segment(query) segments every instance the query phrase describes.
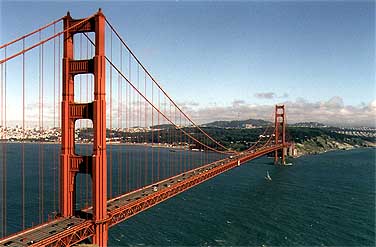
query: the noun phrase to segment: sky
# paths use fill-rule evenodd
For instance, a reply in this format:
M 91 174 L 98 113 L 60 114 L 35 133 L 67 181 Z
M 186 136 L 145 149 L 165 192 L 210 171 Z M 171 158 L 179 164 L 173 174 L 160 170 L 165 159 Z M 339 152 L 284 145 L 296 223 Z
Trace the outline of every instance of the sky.
M 334 125 L 375 126 L 376 111 L 375 66 L 375 1 L 289 1 L 189 2 L 179 1 L 173 2 L 83 1 L 79 2 L 67 1 L 8 1 L 0 0 L 0 43 L 2 44 L 18 37 L 64 15 L 69 10 L 73 18 L 82 18 L 93 14 L 101 7 L 105 15 L 117 28 L 128 44 L 163 87 L 196 121 L 201 123 L 214 120 L 225 120 L 253 118 L 269 118 L 273 104 L 282 103 L 286 105 L 289 122 L 310 121 L 318 121 Z

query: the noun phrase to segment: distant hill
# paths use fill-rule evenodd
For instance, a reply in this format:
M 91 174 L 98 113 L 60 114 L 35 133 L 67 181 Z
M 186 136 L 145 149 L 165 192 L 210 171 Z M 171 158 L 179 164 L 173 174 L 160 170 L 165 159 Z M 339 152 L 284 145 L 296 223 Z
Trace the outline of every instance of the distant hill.
M 152 129 L 168 129 L 173 128 L 174 130 L 175 126 L 171 124 L 159 124 L 161 125 L 156 125 L 149 127 Z
M 222 121 L 216 121 L 200 125 L 203 127 L 228 128 L 253 128 L 264 127 L 269 125 L 273 123 L 272 122 L 263 120 L 261 119 L 250 119 L 246 120 L 242 120 Z M 297 122 L 299 123 L 287 124 L 291 127 L 300 127 L 317 128 L 321 128 L 330 127 L 326 125 L 318 122 Z M 163 124 L 159 125 L 155 125 L 150 128 L 154 129 L 164 129 L 175 128 L 173 125 L 169 124 Z
M 289 126 L 294 127 L 302 127 L 319 128 L 328 127 L 327 125 L 317 122 L 297 122 L 299 123 L 289 124 Z
M 242 120 L 222 121 L 216 121 L 208 123 L 201 125 L 204 127 L 208 127 L 227 128 L 250 128 L 261 127 L 266 126 L 271 124 L 271 122 L 260 119 L 249 119 L 247 120 Z

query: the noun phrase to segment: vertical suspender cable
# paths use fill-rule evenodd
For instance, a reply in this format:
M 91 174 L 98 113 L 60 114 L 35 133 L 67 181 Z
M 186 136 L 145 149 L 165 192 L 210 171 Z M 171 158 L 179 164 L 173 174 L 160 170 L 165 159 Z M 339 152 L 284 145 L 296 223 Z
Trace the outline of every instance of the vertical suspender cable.
M 179 115 L 176 114 L 176 107 L 175 109 L 176 119 L 176 123 L 179 127 L 179 129 L 176 129 L 176 146 L 178 149 L 178 150 L 180 149 L 181 141 L 181 129 L 180 131 L 181 125 L 181 120 L 179 123 Z M 176 159 L 178 163 L 177 166 L 178 173 L 181 173 L 182 171 L 181 154 L 181 152 L 179 151 L 176 156 L 177 156 Z
M 53 52 L 53 128 L 57 127 L 56 126 L 56 38 L 54 38 L 53 47 L 54 51 Z M 53 205 L 52 207 L 54 211 L 57 208 L 55 207 L 56 203 L 56 182 L 55 184 L 56 178 L 56 149 L 54 144 L 53 147 L 53 166 L 52 170 L 53 184 L 53 192 L 52 190 L 53 196 Z M 56 28 L 55 23 L 53 26 L 54 34 L 56 34 Z
M 128 107 L 128 134 L 130 138 L 130 142 L 132 142 L 132 136 L 130 132 L 131 126 L 131 111 L 130 113 L 131 107 L 131 92 L 129 84 L 127 84 L 128 86 Z M 128 190 L 131 191 L 131 180 L 130 182 L 131 174 L 131 156 L 130 158 L 131 152 L 127 152 L 128 158 L 128 178 L 127 180 L 129 184 L 128 185 Z M 132 77 L 131 68 L 131 55 L 129 52 L 128 63 L 128 67 L 129 75 L 130 81 Z M 133 181 L 132 181 L 133 183 L 135 182 Z
M 61 36 L 58 36 L 58 59 L 57 57 L 58 63 L 58 83 L 57 87 L 58 103 L 58 120 L 61 118 L 61 111 L 60 104 L 61 100 L 60 96 L 61 80 L 61 69 L 60 71 L 61 65 Z M 58 184 L 59 185 L 60 173 L 60 158 L 58 158 L 57 167 L 57 178 L 56 180 Z M 57 185 L 58 195 L 57 205 L 59 205 L 60 199 L 60 186 Z M 61 132 L 61 128 L 60 121 L 58 121 L 58 130 L 59 128 L 60 134 Z M 58 148 L 58 147 L 59 146 L 55 147 Z M 59 208 L 57 207 L 56 207 L 57 209 Z
M 182 170 L 183 172 L 187 171 L 185 169 L 185 137 L 182 133 L 181 136 L 181 158 L 182 166 Z M 185 129 L 185 123 L 184 118 L 182 119 L 181 113 L 179 113 L 180 115 L 181 128 L 184 129 Z
M 188 140 L 184 134 L 183 136 L 183 142 L 184 146 L 183 159 L 184 167 L 184 171 L 187 171 L 188 170 L 187 165 L 188 164 L 187 161 L 187 157 L 188 153 L 187 151 L 189 147 L 188 146 Z M 187 122 L 185 118 L 183 118 L 184 129 L 187 131 L 188 131 L 187 126 Z
M 146 186 L 147 182 L 147 179 L 148 175 L 147 171 L 148 163 L 147 151 L 147 147 L 145 147 L 145 151 L 144 152 L 145 156 L 144 171 L 145 175 L 144 176 L 144 183 Z M 145 138 L 144 143 L 148 142 L 147 141 L 147 103 L 145 100 L 144 109 L 144 116 L 145 130 L 144 128 Z M 144 83 L 145 93 L 145 97 L 147 94 L 147 88 L 146 79 L 145 77 Z M 138 64 L 138 71 L 140 66 Z
M 86 190 L 86 194 L 84 206 L 85 208 L 88 207 L 89 203 L 89 197 L 88 199 L 89 189 L 89 167 L 90 166 L 86 165 L 86 174 L 85 178 L 86 186 L 85 185 Z M 86 102 L 89 102 L 89 75 L 86 75 Z M 89 41 L 90 40 L 86 39 L 86 58 L 87 58 L 91 57 L 89 53 Z M 86 145 L 87 149 L 86 150 L 87 154 L 89 154 L 89 140 L 88 143 Z M 88 126 L 89 128 L 88 122 L 87 120 L 86 123 L 86 131 L 88 131 Z M 87 216 L 88 218 L 88 215 Z
M 177 165 L 176 163 L 175 154 L 173 151 L 172 159 L 173 175 L 177 174 L 178 163 Z M 174 148 L 176 144 L 176 134 L 177 130 L 175 126 L 173 126 L 172 131 L 172 148 Z M 174 123 L 176 123 L 176 109 L 172 104 L 172 113 L 173 117 L 172 118 Z
M 165 139 L 164 138 L 165 142 L 165 145 L 168 145 L 169 141 L 168 136 L 169 127 L 167 126 L 170 126 L 166 124 L 167 127 L 166 127 L 164 131 L 165 131 L 164 137 Z M 164 177 L 165 179 L 168 175 L 169 159 L 166 159 L 166 161 L 164 167 Z M 166 97 L 164 97 L 164 115 L 165 113 L 167 117 L 167 106 Z
M 192 164 L 193 162 L 192 157 L 193 153 L 192 155 L 193 152 L 189 151 L 191 150 L 191 140 L 190 138 L 186 138 L 188 139 L 188 158 L 187 156 L 188 161 L 189 169 L 192 169 Z M 188 127 L 190 130 L 191 132 L 190 124 L 188 123 L 189 126 Z
M 172 175 L 178 174 L 177 173 L 176 171 L 178 167 L 178 164 L 176 164 L 175 155 L 175 153 L 172 154 L 172 159 L 173 173 Z M 172 131 L 172 148 L 174 148 L 174 146 L 176 143 L 176 130 L 177 130 L 175 126 L 173 126 Z M 176 123 L 176 109 L 173 105 L 172 112 L 172 118 L 174 123 Z
M 154 183 L 154 146 L 154 131 L 153 133 L 154 125 L 154 110 L 151 105 L 151 115 L 152 113 L 151 120 L 152 120 L 151 123 L 151 144 L 152 142 L 151 147 L 152 147 L 151 152 L 151 183 Z M 153 105 L 154 103 L 154 96 L 153 85 L 151 82 L 151 98 Z M 146 79 L 146 71 L 145 73 L 145 81 Z
M 135 135 L 137 135 L 137 143 L 142 145 L 143 141 L 143 123 L 142 106 L 141 97 L 138 95 L 132 90 L 131 90 L 134 98 L 134 102 L 132 102 L 132 106 L 134 104 L 136 109 L 130 111 L 131 116 L 133 116 L 136 118 L 133 122 L 134 126 L 138 128 L 137 132 L 135 132 Z M 137 148 L 137 149 L 134 156 L 135 160 L 134 161 L 135 169 L 136 187 L 134 188 L 139 188 L 143 179 L 142 175 L 142 171 L 141 171 L 144 165 L 145 159 L 141 158 L 143 154 L 141 149 Z M 137 83 L 139 87 L 140 88 L 141 88 L 140 83 L 140 73 L 139 66 L 137 66 Z M 136 112 L 133 115 L 132 112 Z
M 21 186 L 22 190 L 22 204 L 21 202 L 22 208 L 22 229 L 25 229 L 25 172 L 25 122 L 25 53 L 23 53 L 22 58 L 22 130 L 23 134 L 22 149 L 22 165 L 21 172 L 22 182 Z M 25 49 L 25 39 L 23 39 L 23 49 Z
M 41 69 L 42 65 L 41 58 L 41 46 L 39 46 L 39 82 L 38 93 L 39 91 L 38 100 L 38 126 L 39 132 L 38 159 L 38 169 L 39 173 L 38 180 L 38 186 L 39 198 L 38 196 L 39 201 L 38 206 L 39 204 L 39 220 L 40 224 L 42 222 L 41 205 Z M 41 40 L 41 32 L 39 32 L 39 40 Z
M 127 84 L 125 84 L 125 148 L 124 146 L 125 152 L 125 192 L 128 192 L 129 186 L 128 187 L 129 181 L 129 169 L 128 171 L 129 165 L 129 156 L 127 150 L 129 146 L 129 145 L 127 146 L 129 138 L 128 139 L 129 135 L 128 121 L 129 123 L 128 109 L 129 105 L 128 104 L 129 96 L 128 89 L 129 85 Z
M 2 207 L 3 213 L 2 217 L 3 223 L 2 221 L 3 229 L 3 236 L 7 236 L 7 181 L 7 163 L 6 142 L 3 142 L 3 149 L 2 147 L 3 155 L 3 171 L 2 169 L 3 177 L 3 194 L 3 209 Z M 4 63 L 4 73 L 3 88 L 2 93 L 3 105 L 2 103 L 3 108 L 2 110 L 3 116 L 2 120 L 2 125 L 5 131 L 4 132 L 4 139 L 7 139 L 6 128 L 7 130 L 7 100 L 6 96 L 7 86 L 7 65 L 8 64 Z M 5 60 L 7 57 L 7 49 L 5 46 L 4 50 L 4 54 Z
M 137 107 L 135 112 L 138 111 L 136 117 L 136 121 L 138 128 L 140 128 L 139 132 L 137 132 L 137 143 L 140 144 L 142 143 L 142 135 L 141 131 L 142 123 L 141 118 L 142 120 L 141 109 L 141 103 L 140 96 L 138 95 L 134 97 Z M 137 179 L 137 183 L 136 187 L 139 188 L 141 183 L 142 178 L 141 169 L 143 165 L 142 162 L 142 154 L 141 150 L 138 150 L 137 153 L 138 160 L 136 157 L 137 162 L 135 162 L 136 168 L 136 170 L 135 175 Z M 137 67 L 137 81 L 138 87 L 140 90 L 139 70 L 139 64 Z M 132 112 L 134 111 L 131 111 L 131 115 L 133 116 Z
M 157 150 L 157 179 L 159 182 L 160 178 L 160 143 L 161 145 L 160 140 L 159 134 L 160 134 L 159 130 L 160 126 L 160 114 L 158 112 L 157 119 L 158 117 L 157 122 L 158 127 L 157 130 L 157 141 L 159 146 Z M 158 109 L 161 109 L 160 104 L 160 90 L 158 90 Z
M 179 131 L 180 135 L 179 140 L 179 146 L 180 152 L 179 152 L 180 168 L 180 172 L 183 172 L 184 171 L 183 160 L 183 156 L 182 158 L 183 152 L 184 151 L 180 149 L 183 147 L 182 142 L 183 144 L 182 139 L 182 133 L 183 132 Z M 180 118 L 179 122 L 180 128 L 183 128 L 182 125 L 181 113 L 179 113 L 179 118 Z
M 109 164 L 110 162 L 109 171 L 109 181 L 110 185 L 109 192 L 109 198 L 112 198 L 112 161 L 113 163 L 112 156 L 112 114 L 112 68 L 110 65 L 110 121 L 109 132 L 109 136 L 110 146 L 109 144 L 110 151 Z M 110 32 L 110 56 L 111 62 L 113 57 L 112 40 L 112 32 Z
M 206 163 L 209 163 L 209 151 L 210 150 L 206 149 Z M 209 146 L 210 140 L 207 138 L 206 138 L 208 143 Z
M 172 125 L 170 125 L 169 131 L 170 129 L 169 135 L 170 143 L 171 147 L 173 143 L 173 133 L 172 133 L 174 130 L 174 126 Z M 173 176 L 173 169 L 172 165 L 173 166 L 172 154 L 171 151 L 169 157 L 171 158 L 169 159 L 170 169 L 169 167 L 170 172 L 169 176 Z M 172 119 L 172 110 L 171 101 L 169 105 L 170 107 L 170 111 L 169 118 Z
M 186 149 L 185 156 L 186 170 L 189 170 L 189 153 L 190 155 L 189 148 L 190 150 L 189 141 L 189 137 L 188 139 L 185 135 L 185 139 Z M 186 119 L 185 120 L 185 127 L 189 132 L 189 125 Z
M 204 148 L 201 144 L 200 149 L 200 153 L 201 161 L 200 166 L 203 165 L 204 159 L 203 155 L 204 157 L 204 155 L 202 151 L 203 149 L 204 151 Z M 204 140 L 203 138 L 202 143 L 207 144 L 205 142 L 205 138 Z M 200 137 L 200 133 L 197 133 L 197 136 Z M 196 131 L 198 132 L 197 129 Z
M 139 188 L 142 180 L 142 166 L 146 164 L 143 164 L 142 163 L 142 154 L 141 150 L 139 150 L 138 155 L 139 156 L 138 160 L 139 160 L 138 164 L 137 175 L 138 179 L 137 188 Z M 138 106 L 139 104 L 138 111 L 138 125 L 141 129 L 142 125 L 141 121 L 142 117 L 142 113 L 141 115 L 142 109 L 141 102 L 141 98 L 138 94 L 137 99 L 138 97 Z M 139 65 L 137 65 L 137 77 L 138 89 L 142 88 L 141 87 L 140 85 L 139 70 Z M 142 142 L 141 130 L 137 135 L 139 140 L 139 144 L 143 143 Z M 144 163 L 146 162 L 146 159 L 144 159 Z M 144 152 L 146 152 L 145 150 Z
M 78 206 L 80 207 L 82 206 L 83 198 L 83 183 L 82 176 L 80 176 L 79 189 L 79 194 L 80 200 Z M 79 103 L 82 103 L 82 75 L 80 75 L 79 80 Z M 79 53 L 80 59 L 83 59 L 82 52 L 82 34 L 80 34 L 80 49 Z M 84 148 L 82 144 L 82 142 L 79 146 L 80 154 L 81 155 L 83 154 L 83 150 Z M 79 121 L 79 125 L 78 127 L 81 134 L 82 134 L 82 121 L 83 120 Z M 77 177 L 78 173 L 76 176 Z
M 119 133 L 122 133 L 122 92 L 121 77 L 119 73 L 118 74 L 118 125 Z M 122 191 L 121 187 L 122 163 L 122 154 L 121 150 L 118 150 L 118 195 L 120 195 Z M 120 67 L 121 71 L 123 71 L 122 62 L 122 47 L 120 44 Z M 121 140 L 121 136 L 118 136 L 119 140 Z M 119 146 L 119 149 L 121 149 L 121 146 Z
M 43 136 L 44 134 L 44 44 L 42 44 L 41 47 L 41 66 L 42 64 L 41 71 L 41 128 Z M 41 205 L 42 223 L 44 220 L 44 143 L 40 146 L 42 147 L 41 152 Z

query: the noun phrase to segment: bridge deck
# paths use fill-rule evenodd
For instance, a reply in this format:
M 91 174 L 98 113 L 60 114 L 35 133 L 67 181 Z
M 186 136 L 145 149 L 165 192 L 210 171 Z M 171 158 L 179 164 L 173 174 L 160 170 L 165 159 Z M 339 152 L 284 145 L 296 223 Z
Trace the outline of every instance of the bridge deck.
M 55 234 L 58 234 L 70 229 L 74 226 L 85 222 L 85 219 L 81 219 L 76 217 L 72 217 L 68 218 L 61 218 L 53 221 L 20 233 L 13 236 L 1 242 L 0 246 L 16 247 L 17 246 L 29 246 L 35 243 L 37 243 Z
M 185 172 L 173 177 L 166 179 L 113 199 L 109 200 L 107 206 L 110 227 L 133 216 L 138 213 L 174 196 L 194 186 L 245 162 L 281 148 L 281 144 L 276 146 L 269 147 L 217 161 L 195 169 Z M 79 242 L 92 236 L 94 232 L 94 221 L 73 216 L 68 218 L 59 218 L 55 220 L 10 236 L 0 241 L 0 246 L 6 246 L 10 247 L 21 246 L 68 246 Z M 87 215 L 91 215 L 91 208 L 84 210 Z

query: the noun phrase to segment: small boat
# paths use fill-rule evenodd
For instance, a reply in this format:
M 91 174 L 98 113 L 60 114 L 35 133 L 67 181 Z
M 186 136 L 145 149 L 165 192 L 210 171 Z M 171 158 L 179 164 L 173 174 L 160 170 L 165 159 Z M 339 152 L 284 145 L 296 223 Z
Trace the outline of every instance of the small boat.
M 268 171 L 267 170 L 267 175 L 265 177 L 266 180 L 271 181 L 272 179 L 270 176 Z

